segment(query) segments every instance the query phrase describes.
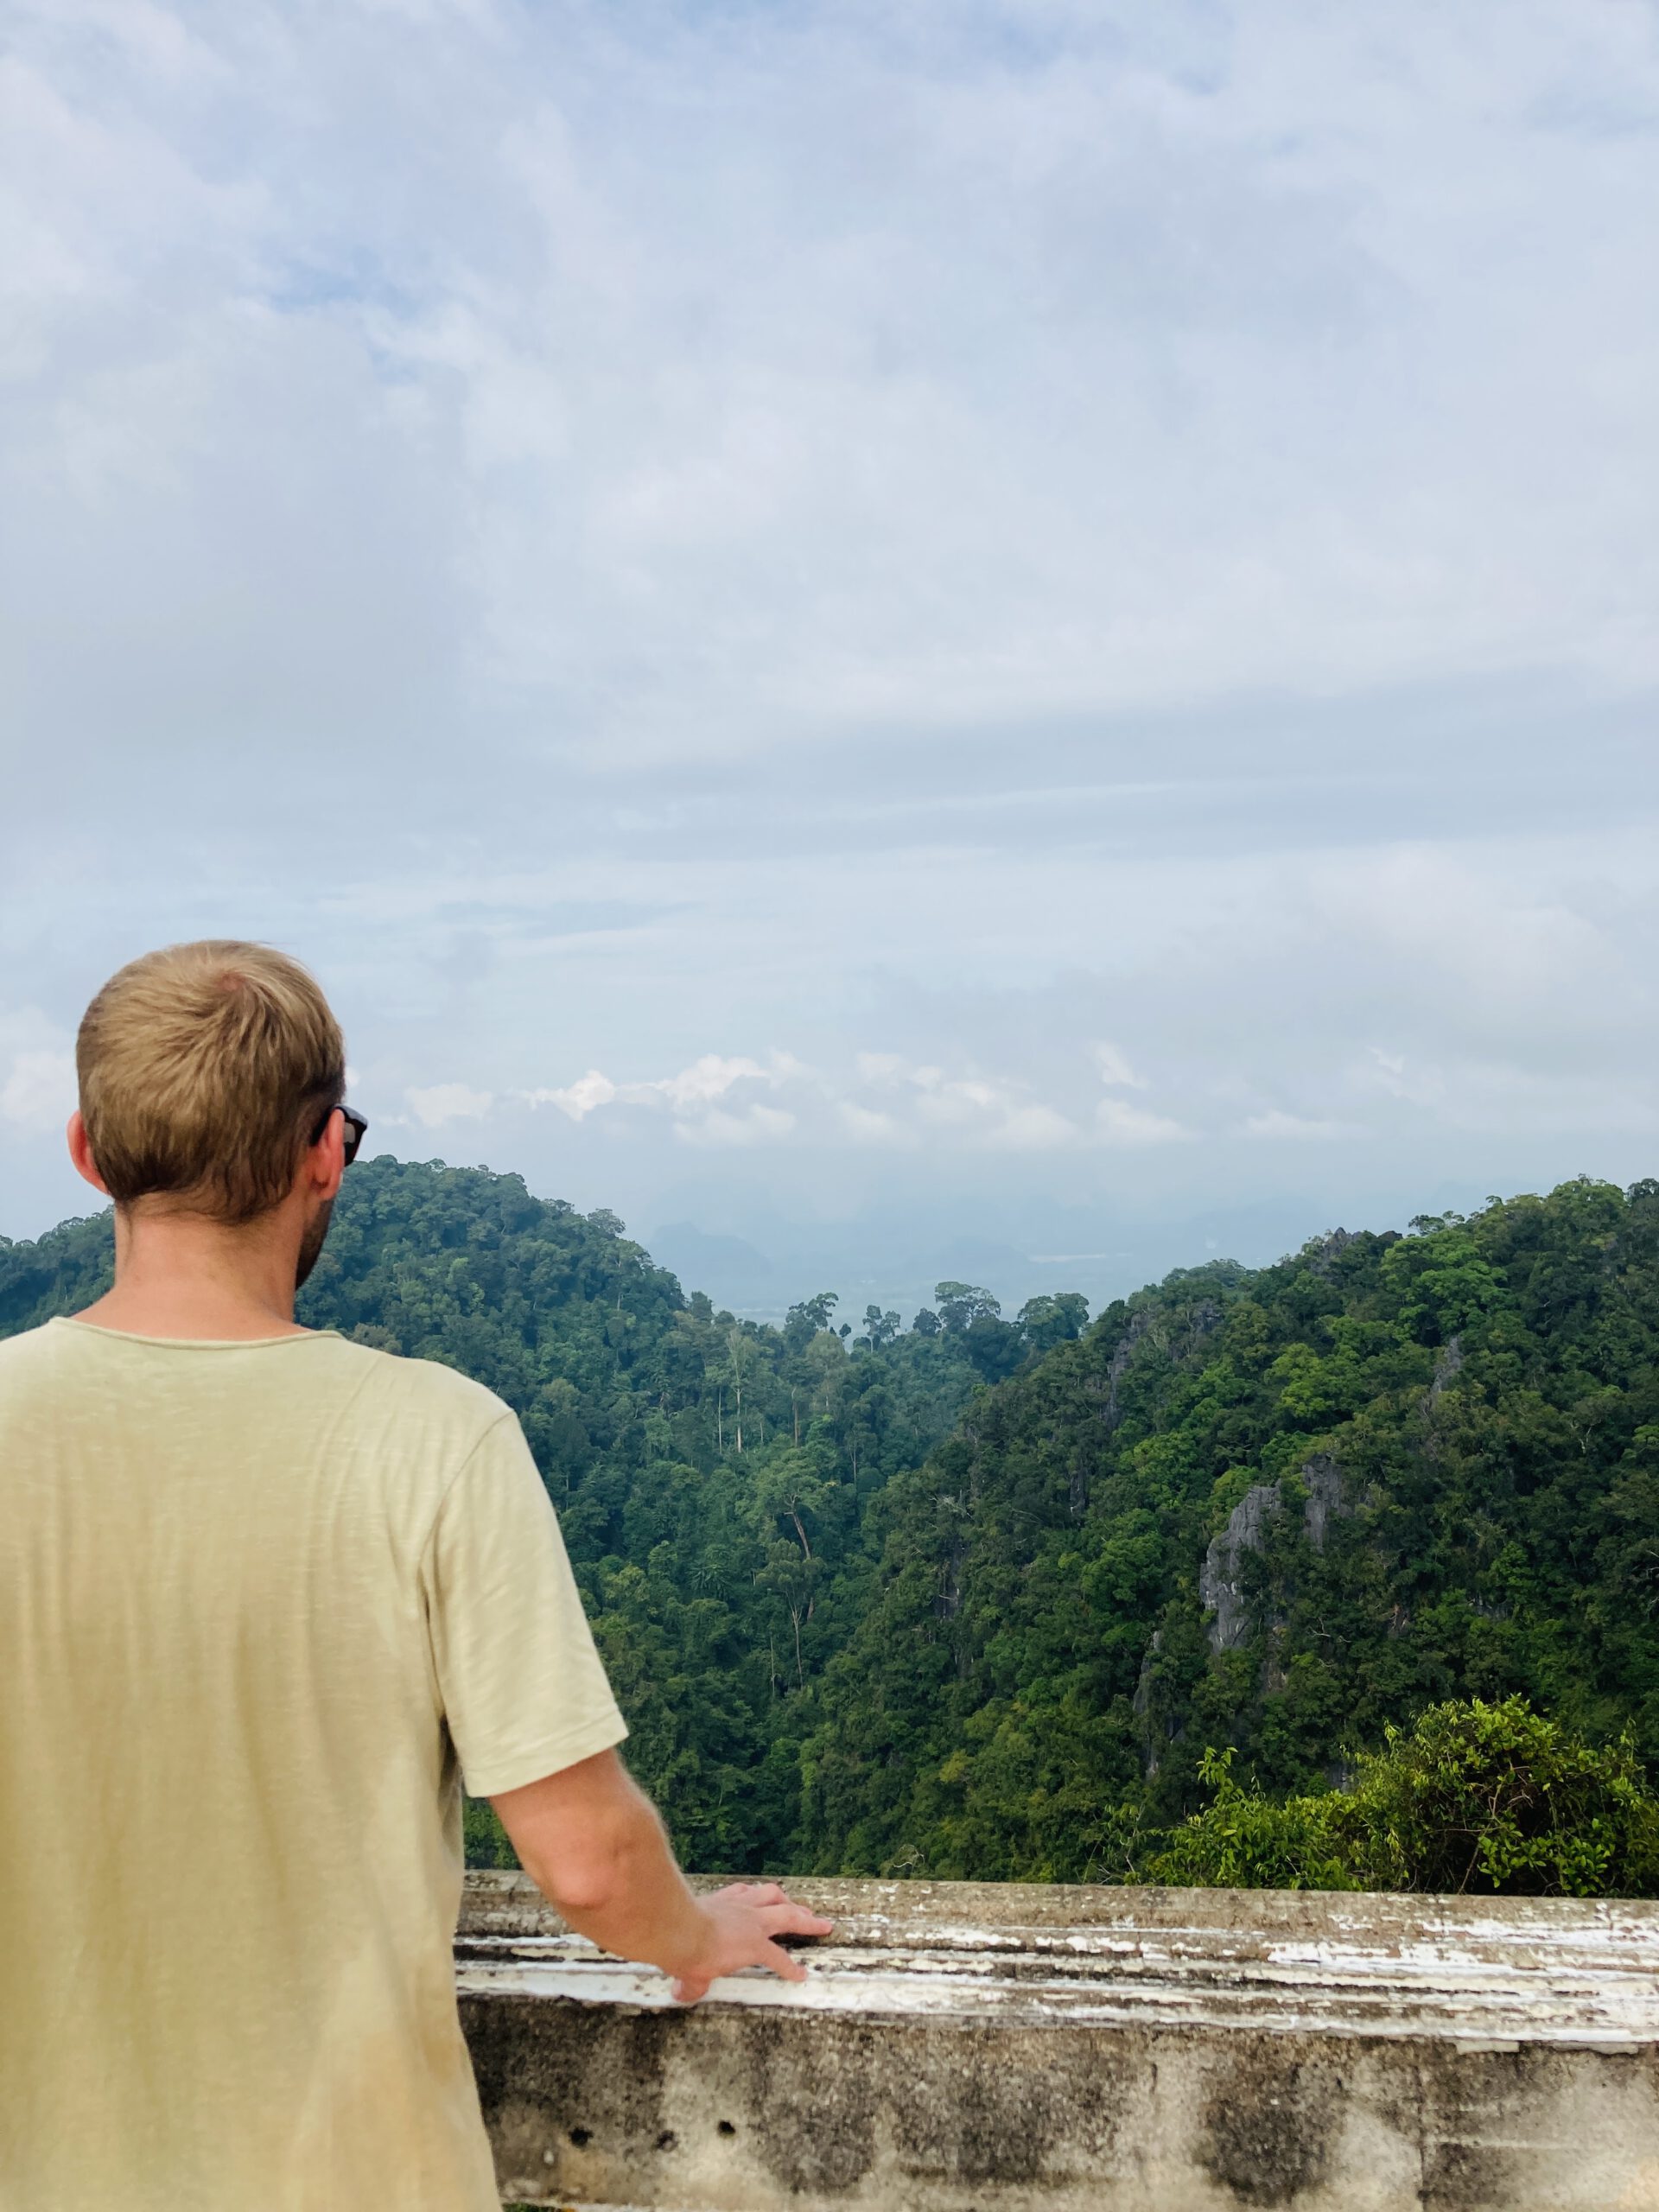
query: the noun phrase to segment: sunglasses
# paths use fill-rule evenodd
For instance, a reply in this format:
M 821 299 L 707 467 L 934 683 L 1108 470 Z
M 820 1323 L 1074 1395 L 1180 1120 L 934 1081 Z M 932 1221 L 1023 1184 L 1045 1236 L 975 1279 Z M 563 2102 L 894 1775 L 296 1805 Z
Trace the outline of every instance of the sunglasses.
M 346 1166 L 351 1165 L 356 1157 L 368 1127 L 366 1118 L 352 1108 L 343 1105 L 337 1109 L 330 1109 L 320 1121 L 310 1141 L 314 1145 L 320 1141 L 326 1131 L 334 1110 L 340 1111 L 344 1122 L 344 1160 Z

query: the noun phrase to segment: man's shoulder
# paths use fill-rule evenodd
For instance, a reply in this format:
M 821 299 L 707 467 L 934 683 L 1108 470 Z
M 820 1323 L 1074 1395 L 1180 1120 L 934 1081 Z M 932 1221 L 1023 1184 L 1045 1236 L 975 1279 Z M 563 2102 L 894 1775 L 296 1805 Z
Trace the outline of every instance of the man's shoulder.
M 397 1353 L 347 1337 L 326 1338 L 334 1356 L 361 1369 L 365 1386 L 381 1405 L 423 1421 L 436 1421 L 479 1435 L 500 1420 L 513 1418 L 512 1408 L 485 1385 L 439 1361 Z
M 0 1370 L 19 1373 L 34 1365 L 52 1359 L 65 1334 L 48 1322 L 14 1334 L 0 1337 Z

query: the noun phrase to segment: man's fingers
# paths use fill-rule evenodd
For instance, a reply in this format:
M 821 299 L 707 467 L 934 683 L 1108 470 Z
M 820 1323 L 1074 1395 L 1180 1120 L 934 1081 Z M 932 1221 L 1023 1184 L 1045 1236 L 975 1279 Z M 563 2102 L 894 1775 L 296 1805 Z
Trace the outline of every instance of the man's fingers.
M 809 1977 L 805 1965 L 779 1945 L 768 1941 L 764 1945 L 756 1962 L 769 1967 L 780 1978 L 792 1982 L 803 1982 Z
M 816 1914 L 807 1908 L 785 1897 L 779 1903 L 761 1908 L 760 1916 L 768 1935 L 775 1936 L 783 1934 L 812 1936 L 820 1936 L 832 1932 L 834 1922 Z
M 671 1981 L 671 1994 L 677 2003 L 688 2005 L 698 2002 L 705 1994 L 709 1985 L 707 1980 L 677 1978 Z

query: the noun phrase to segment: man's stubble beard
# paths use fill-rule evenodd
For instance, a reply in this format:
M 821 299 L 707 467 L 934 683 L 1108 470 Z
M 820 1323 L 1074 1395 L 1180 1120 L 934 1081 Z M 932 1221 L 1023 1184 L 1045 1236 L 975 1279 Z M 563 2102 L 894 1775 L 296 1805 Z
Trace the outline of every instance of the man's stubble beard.
M 323 1203 L 317 1213 L 307 1225 L 296 1262 L 296 1292 L 302 1288 L 313 1271 L 326 1240 L 332 1216 L 333 1200 Z

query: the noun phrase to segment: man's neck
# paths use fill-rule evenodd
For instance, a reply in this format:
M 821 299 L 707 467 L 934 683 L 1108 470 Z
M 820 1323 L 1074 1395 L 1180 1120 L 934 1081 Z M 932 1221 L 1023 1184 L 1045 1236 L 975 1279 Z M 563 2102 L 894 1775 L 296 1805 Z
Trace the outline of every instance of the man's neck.
M 250 1224 L 232 1227 L 197 1214 L 118 1209 L 116 1222 L 116 1278 L 113 1289 L 76 1317 L 99 1326 L 136 1335 L 223 1341 L 245 1341 L 305 1333 L 294 1321 L 294 1294 L 301 1230 L 284 1206 Z

